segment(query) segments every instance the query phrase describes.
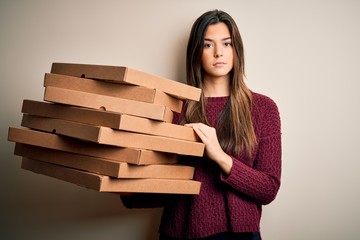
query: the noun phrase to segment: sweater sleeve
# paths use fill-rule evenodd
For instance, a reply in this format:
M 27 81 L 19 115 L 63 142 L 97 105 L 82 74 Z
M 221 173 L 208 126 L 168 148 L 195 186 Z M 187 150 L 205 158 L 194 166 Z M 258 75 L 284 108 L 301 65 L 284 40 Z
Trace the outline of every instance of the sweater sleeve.
M 258 137 L 258 144 L 256 154 L 254 160 L 253 165 L 249 166 L 232 156 L 233 164 L 230 174 L 226 177 L 223 173 L 221 176 L 221 180 L 236 190 L 245 194 L 261 204 L 268 204 L 274 200 L 280 187 L 281 169 L 281 135 L 280 118 L 277 106 L 271 99 L 266 98 L 264 103 L 261 104 L 260 113 L 259 130 L 260 128 L 260 137 Z

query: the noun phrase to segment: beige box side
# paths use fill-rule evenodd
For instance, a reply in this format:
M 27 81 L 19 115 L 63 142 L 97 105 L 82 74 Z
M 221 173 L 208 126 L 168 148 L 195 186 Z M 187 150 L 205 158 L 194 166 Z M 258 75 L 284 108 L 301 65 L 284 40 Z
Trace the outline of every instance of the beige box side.
M 153 103 L 155 96 L 155 89 L 132 85 L 126 84 L 121 84 L 110 82 L 101 81 L 88 78 L 83 78 L 65 75 L 58 74 L 46 73 L 44 77 L 44 88 L 49 86 L 68 89 L 110 96 L 139 101 Z
M 70 105 L 94 109 L 103 110 L 120 113 L 143 117 L 166 122 L 172 122 L 173 116 L 173 112 L 168 108 L 164 106 L 130 100 L 118 98 L 95 94 L 72 90 L 60 88 L 52 87 L 45 87 L 44 100 L 46 101 Z
M 177 165 L 151 165 L 143 166 L 133 165 L 123 162 L 117 162 L 94 157 L 71 153 L 40 147 L 33 146 L 25 144 L 16 143 L 14 151 L 15 155 L 21 156 L 63 166 L 113 177 L 118 178 L 152 178 L 185 179 L 193 179 L 194 168 L 189 166 Z
M 27 114 L 23 114 L 22 123 L 21 121 L 21 126 L 29 128 L 58 134 L 71 137 L 74 137 L 78 139 L 95 142 L 100 142 L 101 128 L 96 126 L 84 124 L 77 123 L 59 119 L 40 117 Z
M 65 120 L 99 126 L 109 127 L 110 128 L 134 132 L 180 139 L 191 141 L 200 141 L 192 128 L 145 118 L 127 115 L 118 113 L 70 106 L 45 102 L 27 100 L 23 100 L 22 113 L 38 116 Z
M 154 151 L 149 150 L 141 149 L 139 160 L 136 164 L 138 165 L 142 165 L 161 164 L 174 164 L 179 162 L 178 157 L 178 155 L 173 153 L 168 153 L 164 152 Z M 111 147 L 113 146 L 108 146 Z
M 49 87 L 47 86 L 62 88 L 84 92 L 102 95 L 119 98 L 161 105 L 169 107 L 172 111 L 181 112 L 183 102 L 180 100 L 162 92 L 157 89 L 139 86 L 130 85 L 126 84 L 121 84 L 110 82 L 100 81 L 91 79 L 75 77 L 63 75 L 46 73 L 44 79 L 44 87 Z
M 190 141 L 196 142 L 200 142 L 200 140 L 192 128 L 179 125 L 151 120 L 149 119 L 132 116 L 127 115 L 123 115 L 121 119 L 120 126 L 118 129 L 123 130 L 153 135 L 185 140 Z
M 104 178 L 99 192 L 117 192 L 132 193 L 130 192 L 139 193 L 156 193 L 179 194 L 185 194 L 198 195 L 200 192 L 201 184 L 202 183 L 194 180 L 164 179 L 150 179 L 152 178 L 144 179 L 124 179 Z
M 22 163 L 22 168 L 33 172 L 55 178 L 84 187 L 99 191 L 100 192 L 123 192 L 127 193 L 131 192 L 154 193 L 185 194 L 199 194 L 201 185 L 201 183 L 197 181 L 191 180 L 165 179 L 120 179 L 110 178 L 110 177 L 82 171 L 61 166 L 44 162 L 23 158 Z
M 122 66 L 116 66 L 100 65 L 88 64 L 66 63 L 53 63 L 51 69 L 51 73 L 87 78 L 94 79 L 114 81 L 120 82 L 124 82 L 126 72 L 127 68 Z
M 22 159 L 21 168 L 27 170 L 40 174 L 44 175 L 58 179 L 75 184 L 82 187 L 88 188 L 99 191 L 101 187 L 103 176 L 78 170 L 67 168 L 57 165 L 39 161 L 23 157 Z
M 169 106 L 170 109 L 176 112 L 181 113 L 183 106 L 183 100 L 176 98 L 163 92 L 158 89 L 155 89 L 156 93 L 155 91 L 154 102 L 152 103 L 162 105 Z
M 197 101 L 200 99 L 201 90 L 197 88 L 178 82 L 151 74 L 121 66 L 114 66 L 98 65 L 84 64 L 62 63 L 52 63 L 51 73 L 96 79 L 113 81 L 118 82 L 125 82 L 131 84 L 153 88 L 156 88 L 166 93 L 181 99 L 187 99 Z
M 131 83 L 142 86 L 149 87 L 151 86 L 160 90 L 170 95 L 180 99 L 187 99 L 195 101 L 199 101 L 201 93 L 201 90 L 198 88 L 192 87 L 183 83 L 178 82 L 173 80 L 169 80 L 158 76 L 153 75 L 140 71 L 128 68 L 127 67 L 125 82 Z
M 170 164 L 177 163 L 177 159 L 175 154 L 159 152 L 157 152 L 141 149 L 124 148 L 107 145 L 102 145 L 95 143 L 83 141 L 68 137 L 22 128 L 14 128 L 10 127 L 8 133 L 8 141 L 15 142 L 36 146 L 69 152 L 111 160 L 121 162 L 125 162 L 138 165 L 159 164 Z
M 202 143 L 169 138 L 135 133 L 111 129 L 109 128 L 89 125 L 73 122 L 57 119 L 46 118 L 24 114 L 22 122 L 22 126 L 49 132 L 55 132 L 58 134 L 98 143 L 122 147 L 137 148 L 171 153 L 175 153 L 184 155 L 203 156 L 204 144 Z
M 94 125 L 104 126 L 117 129 L 119 128 L 122 114 L 118 113 L 99 110 L 77 107 L 66 105 L 44 102 L 29 100 L 24 100 L 22 107 L 22 113 L 27 114 L 44 117 L 53 118 L 77 122 Z
M 184 155 L 199 156 L 203 156 L 204 148 L 204 144 L 199 142 L 193 142 L 179 139 L 167 138 L 165 137 L 148 135 L 121 131 L 103 127 L 101 127 L 101 134 L 99 138 L 99 143 L 120 146 L 124 146 L 134 148 L 139 148 L 151 150 L 164 152 L 173 153 Z
M 164 165 L 159 165 L 157 164 L 140 166 L 136 165 L 127 164 L 123 164 L 120 170 L 120 175 L 123 178 L 142 178 L 165 179 L 193 179 L 194 171 L 194 167 L 182 165 L 170 165 L 172 164 Z
M 84 155 L 76 154 L 62 151 L 46 148 L 28 145 L 26 144 L 16 143 L 15 146 L 14 154 L 19 156 L 26 157 L 32 159 L 73 168 L 91 172 L 105 175 L 114 177 L 118 177 L 120 172 L 120 168 L 122 164 L 127 164 L 124 163 L 92 157 Z

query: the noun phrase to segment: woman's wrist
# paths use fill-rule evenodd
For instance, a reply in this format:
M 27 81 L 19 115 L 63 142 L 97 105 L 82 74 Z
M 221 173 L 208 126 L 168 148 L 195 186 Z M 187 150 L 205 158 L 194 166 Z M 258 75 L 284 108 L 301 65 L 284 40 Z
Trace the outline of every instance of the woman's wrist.
M 231 171 L 233 163 L 233 161 L 232 157 L 227 154 L 224 151 L 216 160 L 214 159 L 215 162 L 219 165 L 223 172 L 227 175 L 229 175 Z

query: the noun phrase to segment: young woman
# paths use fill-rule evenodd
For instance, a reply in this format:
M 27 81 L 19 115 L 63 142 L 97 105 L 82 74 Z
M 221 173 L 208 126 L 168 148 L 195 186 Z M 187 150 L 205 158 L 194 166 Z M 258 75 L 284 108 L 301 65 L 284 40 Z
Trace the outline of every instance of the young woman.
M 200 195 L 185 195 L 177 196 L 165 206 L 159 231 L 161 240 L 178 239 L 225 239 L 247 239 L 251 240 L 260 239 L 260 222 L 262 205 L 268 204 L 274 200 L 280 186 L 281 164 L 281 134 L 279 113 L 276 105 L 269 97 L 250 91 L 244 81 L 244 54 L 242 40 L 236 24 L 230 15 L 222 11 L 214 10 L 205 13 L 197 19 L 193 25 L 188 42 L 186 67 L 188 84 L 203 89 L 200 102 L 188 101 L 184 106 L 183 113 L 175 119 L 180 123 L 193 128 L 205 145 L 205 156 L 199 159 L 192 159 L 188 161 L 195 165 L 194 179 L 202 183 Z M 125 206 L 131 206 L 127 200 L 123 199 Z

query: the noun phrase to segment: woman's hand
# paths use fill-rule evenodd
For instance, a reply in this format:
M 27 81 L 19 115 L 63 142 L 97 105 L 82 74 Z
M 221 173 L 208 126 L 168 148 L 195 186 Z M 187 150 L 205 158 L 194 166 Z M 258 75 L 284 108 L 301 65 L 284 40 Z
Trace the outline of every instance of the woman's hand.
M 212 160 L 216 162 L 227 175 L 230 173 L 232 166 L 232 158 L 223 151 L 219 143 L 216 132 L 215 128 L 214 128 L 202 123 L 191 123 L 189 124 L 185 124 L 185 126 L 192 127 L 201 140 L 205 145 L 205 148 L 207 156 Z

